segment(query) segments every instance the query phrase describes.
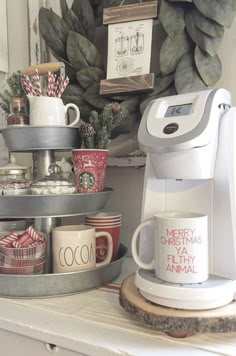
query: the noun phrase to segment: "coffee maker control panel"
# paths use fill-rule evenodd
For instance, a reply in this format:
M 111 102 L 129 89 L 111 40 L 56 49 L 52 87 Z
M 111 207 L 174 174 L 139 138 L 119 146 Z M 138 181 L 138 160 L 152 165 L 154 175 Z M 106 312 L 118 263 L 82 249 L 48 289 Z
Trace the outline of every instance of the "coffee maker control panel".
M 149 103 L 143 115 L 139 129 L 138 138 L 141 148 L 148 152 L 167 152 L 183 150 L 207 145 L 216 135 L 218 131 L 219 121 L 225 110 L 225 108 L 231 105 L 231 97 L 229 92 L 224 89 L 212 89 L 199 92 L 183 94 L 156 99 Z
M 208 91 L 206 92 L 192 93 L 184 95 L 175 96 L 171 96 L 160 100 L 156 100 L 151 107 L 147 121 L 147 130 L 149 134 L 155 137 L 166 138 L 166 135 L 171 135 L 172 137 L 176 137 L 187 133 L 192 131 L 201 121 L 204 114 L 204 110 L 208 98 L 210 93 Z

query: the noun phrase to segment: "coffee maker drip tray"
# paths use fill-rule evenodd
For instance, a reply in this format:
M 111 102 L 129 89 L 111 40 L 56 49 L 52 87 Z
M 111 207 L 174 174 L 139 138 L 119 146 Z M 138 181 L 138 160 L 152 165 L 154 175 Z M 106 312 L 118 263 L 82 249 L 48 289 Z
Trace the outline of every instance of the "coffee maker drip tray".
M 137 269 L 135 279 L 135 284 L 142 296 L 146 299 L 156 304 L 168 307 L 182 309 L 192 309 L 196 310 L 211 309 L 221 307 L 229 303 L 234 299 L 234 295 L 236 291 L 236 281 L 214 275 L 210 275 L 206 282 L 194 284 L 175 284 L 162 281 L 157 278 L 154 270 Z

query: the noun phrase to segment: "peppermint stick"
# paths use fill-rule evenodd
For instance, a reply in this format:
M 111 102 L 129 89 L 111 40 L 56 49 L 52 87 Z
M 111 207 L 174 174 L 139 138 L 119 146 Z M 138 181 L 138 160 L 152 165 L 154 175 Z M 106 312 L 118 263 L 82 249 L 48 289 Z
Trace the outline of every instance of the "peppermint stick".
M 65 89 L 69 83 L 69 79 L 67 76 L 63 82 L 62 80 L 62 84 L 61 82 L 59 89 L 57 93 L 57 96 L 60 98 Z
M 26 91 L 28 95 L 35 96 L 36 96 L 36 93 L 33 87 L 29 77 L 25 75 L 22 76 L 22 81 L 24 85 Z
M 37 96 L 41 96 L 42 94 L 41 86 L 40 82 L 39 73 L 38 75 L 38 71 L 36 68 L 35 73 L 34 77 L 33 75 L 32 78 L 33 82 L 35 86 L 35 91 Z

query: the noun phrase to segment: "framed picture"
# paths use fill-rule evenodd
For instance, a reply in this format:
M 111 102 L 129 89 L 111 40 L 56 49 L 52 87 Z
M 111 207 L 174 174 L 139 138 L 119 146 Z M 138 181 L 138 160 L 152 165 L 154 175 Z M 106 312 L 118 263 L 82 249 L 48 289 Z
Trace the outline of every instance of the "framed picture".
M 154 86 L 154 73 L 150 73 L 152 41 L 153 18 L 157 17 L 157 1 L 152 1 L 130 5 L 113 7 L 104 9 L 103 18 L 103 24 L 108 26 L 108 47 L 106 79 L 100 82 L 100 95 L 105 95 L 142 92 L 152 91 Z

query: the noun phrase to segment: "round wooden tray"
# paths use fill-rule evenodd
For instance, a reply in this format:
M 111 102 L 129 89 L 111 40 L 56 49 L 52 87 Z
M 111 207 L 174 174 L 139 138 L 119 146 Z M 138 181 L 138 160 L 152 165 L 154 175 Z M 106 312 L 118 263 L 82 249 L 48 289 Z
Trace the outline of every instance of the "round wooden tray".
M 155 304 L 145 299 L 140 293 L 134 282 L 135 278 L 135 274 L 132 274 L 125 279 L 122 284 L 120 290 L 120 304 L 130 315 L 141 322 L 145 326 L 156 330 L 165 332 L 172 336 L 183 337 L 196 333 L 202 333 L 209 332 L 213 333 L 217 332 L 231 332 L 236 331 L 236 302 L 233 302 L 223 307 L 209 310 L 186 310 L 169 308 Z

